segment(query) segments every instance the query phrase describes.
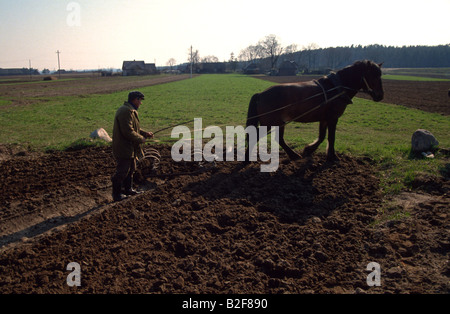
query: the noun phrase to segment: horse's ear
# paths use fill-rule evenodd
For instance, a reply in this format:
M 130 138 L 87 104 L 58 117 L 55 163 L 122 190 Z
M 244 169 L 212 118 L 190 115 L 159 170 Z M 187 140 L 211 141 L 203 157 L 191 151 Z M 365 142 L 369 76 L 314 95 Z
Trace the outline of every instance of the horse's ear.
M 382 62 L 377 65 L 381 68 L 384 62 Z

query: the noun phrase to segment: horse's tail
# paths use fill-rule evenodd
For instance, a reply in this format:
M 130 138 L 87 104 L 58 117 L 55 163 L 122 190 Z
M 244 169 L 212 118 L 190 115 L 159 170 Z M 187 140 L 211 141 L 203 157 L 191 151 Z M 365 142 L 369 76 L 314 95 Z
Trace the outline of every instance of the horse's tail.
M 257 126 L 259 121 L 257 109 L 257 107 L 259 100 L 259 93 L 253 95 L 250 101 L 248 110 L 246 126 L 247 127 L 251 125 L 253 126 Z

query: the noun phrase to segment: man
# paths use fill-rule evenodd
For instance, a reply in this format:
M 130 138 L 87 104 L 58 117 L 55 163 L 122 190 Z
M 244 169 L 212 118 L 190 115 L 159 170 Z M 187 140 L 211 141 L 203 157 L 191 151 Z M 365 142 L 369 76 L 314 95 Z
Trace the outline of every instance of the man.
M 114 201 L 119 201 L 130 195 L 135 195 L 139 193 L 132 188 L 133 182 L 133 176 L 136 169 L 136 160 L 143 156 L 142 146 L 146 139 L 153 137 L 153 133 L 144 131 L 140 129 L 140 124 L 137 111 L 141 105 L 145 95 L 138 91 L 133 91 L 128 94 L 128 100 L 117 110 L 114 121 L 113 134 L 113 154 L 117 163 L 116 171 L 112 178 L 113 190 L 112 195 Z M 122 194 L 122 185 L 124 188 L 124 194 Z

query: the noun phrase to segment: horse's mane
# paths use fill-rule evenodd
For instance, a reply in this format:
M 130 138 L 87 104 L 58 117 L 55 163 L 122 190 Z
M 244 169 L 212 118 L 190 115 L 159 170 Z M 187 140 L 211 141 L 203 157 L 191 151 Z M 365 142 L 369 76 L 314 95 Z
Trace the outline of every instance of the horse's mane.
M 381 71 L 380 66 L 376 63 L 370 60 L 362 60 L 352 63 L 354 64 L 348 67 L 355 67 L 365 69 L 368 71 L 373 71 L 371 70 L 378 72 L 381 76 Z
M 342 74 L 347 73 L 351 73 L 356 75 L 360 75 L 363 73 L 369 73 L 375 76 L 377 75 L 381 75 L 381 71 L 380 66 L 376 63 L 370 60 L 362 60 L 354 62 L 352 65 L 347 66 L 337 73 L 341 72 Z

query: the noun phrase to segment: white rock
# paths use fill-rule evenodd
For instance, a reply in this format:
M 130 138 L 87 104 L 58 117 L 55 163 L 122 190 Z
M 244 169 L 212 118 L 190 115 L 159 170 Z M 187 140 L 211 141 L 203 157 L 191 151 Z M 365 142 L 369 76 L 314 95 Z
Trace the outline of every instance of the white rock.
M 112 142 L 112 140 L 110 136 L 108 134 L 103 128 L 100 128 L 94 131 L 90 134 L 90 137 L 96 139 L 94 138 L 99 138 L 104 140 L 108 142 Z

